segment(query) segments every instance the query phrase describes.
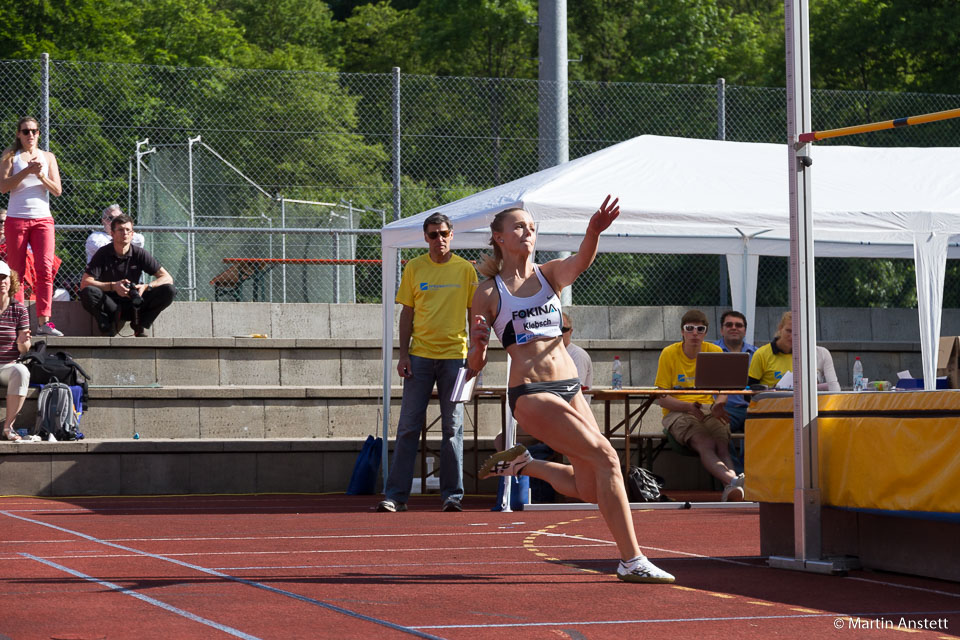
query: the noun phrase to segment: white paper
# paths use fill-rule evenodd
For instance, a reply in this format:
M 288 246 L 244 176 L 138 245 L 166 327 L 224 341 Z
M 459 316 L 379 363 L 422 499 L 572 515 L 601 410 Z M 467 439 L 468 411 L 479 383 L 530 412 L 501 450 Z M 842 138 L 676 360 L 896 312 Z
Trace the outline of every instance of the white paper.
M 475 385 L 477 379 L 476 375 L 467 379 L 467 376 L 470 371 L 467 367 L 461 367 L 458 372 L 457 378 L 450 399 L 453 402 L 465 402 L 472 399 Z
M 913 377 L 909 371 L 910 370 L 903 370 L 905 371 L 898 372 L 897 375 L 898 379 L 906 379 L 904 378 L 910 379 Z
M 776 385 L 776 389 L 784 389 L 786 390 L 793 389 L 793 378 L 792 371 L 787 371 L 778 381 Z

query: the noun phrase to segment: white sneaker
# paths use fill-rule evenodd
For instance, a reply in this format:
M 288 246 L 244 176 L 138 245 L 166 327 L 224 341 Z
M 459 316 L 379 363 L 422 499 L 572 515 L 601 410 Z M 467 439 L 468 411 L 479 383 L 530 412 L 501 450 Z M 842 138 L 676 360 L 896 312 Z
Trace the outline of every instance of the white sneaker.
M 44 335 L 58 337 L 62 337 L 65 335 L 60 331 L 58 330 L 52 322 L 48 322 L 38 326 L 35 335 Z
M 512 476 L 519 475 L 519 473 L 528 463 L 532 461 L 532 457 L 523 444 L 519 444 L 509 449 L 495 454 L 491 456 L 484 462 L 479 471 L 479 477 L 483 479 L 495 476 Z
M 673 575 L 657 567 L 647 558 L 642 555 L 626 563 L 621 560 L 617 569 L 617 575 L 618 579 L 629 582 L 648 583 L 672 583 L 676 580 Z
M 745 477 L 742 472 L 724 488 L 721 498 L 721 502 L 739 502 L 744 500 L 744 488 Z

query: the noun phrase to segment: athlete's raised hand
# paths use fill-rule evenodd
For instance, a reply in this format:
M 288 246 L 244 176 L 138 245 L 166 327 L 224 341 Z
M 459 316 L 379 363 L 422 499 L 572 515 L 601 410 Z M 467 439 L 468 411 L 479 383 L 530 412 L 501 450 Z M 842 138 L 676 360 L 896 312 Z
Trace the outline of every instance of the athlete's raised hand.
M 618 205 L 619 199 L 615 197 L 612 202 L 610 201 L 612 196 L 608 195 L 598 210 L 593 214 L 588 225 L 588 231 L 592 231 L 598 234 L 598 235 L 607 229 L 619 215 L 620 209 Z

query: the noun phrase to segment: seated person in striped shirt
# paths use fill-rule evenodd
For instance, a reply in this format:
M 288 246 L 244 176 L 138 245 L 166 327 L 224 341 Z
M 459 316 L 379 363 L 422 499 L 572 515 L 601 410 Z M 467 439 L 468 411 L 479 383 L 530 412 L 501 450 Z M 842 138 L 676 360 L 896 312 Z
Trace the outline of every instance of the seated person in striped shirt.
M 24 305 L 13 298 L 20 286 L 16 272 L 12 272 L 6 262 L 0 261 L 0 384 L 7 386 L 6 407 L 6 415 L 1 438 L 8 441 L 20 441 L 22 437 L 15 432 L 14 423 L 23 405 L 29 384 L 30 374 L 25 365 L 15 362 L 20 355 L 27 352 L 31 345 L 31 336 L 28 311 Z

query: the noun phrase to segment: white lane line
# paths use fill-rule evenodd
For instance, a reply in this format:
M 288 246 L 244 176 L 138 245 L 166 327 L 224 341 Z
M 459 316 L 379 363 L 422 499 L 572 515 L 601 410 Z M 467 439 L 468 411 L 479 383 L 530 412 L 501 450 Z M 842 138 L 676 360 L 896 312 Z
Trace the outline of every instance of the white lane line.
M 256 636 L 250 635 L 232 627 L 199 616 L 151 597 L 105 580 L 101 580 L 59 564 L 32 555 L 28 553 L 20 553 L 24 557 L 90 582 L 100 585 L 109 589 L 140 600 L 174 614 L 190 620 L 213 628 L 233 636 L 247 640 L 261 640 Z
M 516 546 L 507 545 L 501 546 L 440 547 L 432 548 L 403 548 L 320 550 L 278 550 L 256 551 L 221 551 L 166 553 L 161 556 L 167 558 L 183 557 L 242 556 L 296 555 L 301 554 L 313 555 L 334 554 L 379 553 L 396 554 L 406 552 L 426 552 L 496 550 L 518 550 Z M 131 554 L 74 553 L 70 554 L 45 555 L 41 557 L 55 559 L 84 558 L 117 558 L 137 556 L 153 557 L 149 553 L 104 541 L 100 543 L 124 550 L 131 549 Z M 568 545 L 543 545 L 544 549 L 579 548 L 606 547 L 606 544 L 572 544 Z M 0 561 L 18 559 L 14 556 L 5 558 L 0 556 Z
M 215 567 L 214 569 L 226 571 L 250 571 L 302 569 L 332 569 L 355 568 L 376 568 L 383 569 L 383 563 L 373 563 L 371 564 L 321 564 L 299 565 L 277 565 L 222 567 Z M 465 566 L 465 562 L 429 562 L 401 563 L 391 562 L 389 566 L 394 567 Z M 469 566 L 477 566 L 490 565 L 497 566 L 520 565 L 543 565 L 544 561 L 538 560 L 531 561 L 512 561 L 470 562 Z M 609 564 L 610 560 L 597 560 L 591 562 Z
M 420 637 L 437 640 L 436 637 L 405 626 L 369 616 L 299 594 L 261 583 L 237 577 L 218 571 L 172 558 L 147 552 L 113 543 L 107 542 L 90 535 L 41 521 L 14 514 L 4 511 L 0 511 L 1 515 L 76 536 L 86 540 L 119 549 L 131 553 L 170 563 L 203 573 L 286 597 L 318 606 L 345 615 Z
M 732 559 L 680 551 L 678 550 L 656 547 L 640 544 L 641 549 L 655 551 L 700 559 L 710 560 L 742 566 L 759 567 L 756 564 Z M 569 539 L 600 543 L 604 545 L 615 545 L 616 542 L 599 539 L 590 538 L 582 536 L 553 532 L 533 532 L 543 536 L 561 537 Z M 749 556 L 746 558 L 760 558 L 760 556 Z
M 847 576 L 846 579 L 874 584 L 924 592 L 956 598 L 960 598 L 960 593 L 948 592 L 940 590 L 910 585 L 902 584 L 859 577 L 855 577 Z
M 903 612 L 836 613 L 798 614 L 762 616 L 701 617 L 691 618 L 637 619 L 596 621 L 553 621 L 547 622 L 482 624 L 464 625 L 428 625 L 412 627 L 418 629 L 428 629 L 432 630 L 455 629 L 512 628 L 521 627 L 558 627 L 639 624 L 650 624 L 702 622 L 731 622 L 773 620 L 815 618 L 838 618 L 842 619 L 853 618 L 873 619 L 878 617 L 891 616 L 913 616 L 950 615 L 960 613 L 960 611 L 907 611 Z
M 131 538 L 104 538 L 111 542 L 157 542 L 172 541 L 176 542 L 209 541 L 237 541 L 248 540 L 261 541 L 284 540 L 326 540 L 349 539 L 400 538 L 422 538 L 454 536 L 461 538 L 472 536 L 490 535 L 505 536 L 525 536 L 536 532 L 523 530 L 510 530 L 506 531 L 461 531 L 445 533 L 368 534 L 309 535 L 289 536 L 237 536 L 171 537 Z M 11 544 L 26 544 L 51 543 L 62 544 L 64 540 L 0 540 L 0 545 Z M 575 539 L 582 539 L 575 536 L 569 536 Z

